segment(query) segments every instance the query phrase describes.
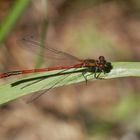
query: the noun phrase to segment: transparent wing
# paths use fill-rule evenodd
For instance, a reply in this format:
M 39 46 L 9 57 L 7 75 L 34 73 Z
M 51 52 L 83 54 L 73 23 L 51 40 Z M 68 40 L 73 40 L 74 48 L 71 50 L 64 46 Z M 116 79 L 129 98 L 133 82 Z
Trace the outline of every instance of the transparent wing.
M 70 74 L 66 75 L 62 78 L 54 82 L 54 83 L 49 89 L 45 90 L 42 89 L 46 87 L 44 86 L 39 90 L 43 90 L 41 92 L 37 92 L 37 93 L 32 95 L 31 98 L 26 102 L 29 103 L 37 99 L 41 96 L 46 93 L 53 88 L 58 84 L 62 82 L 72 74 L 71 72 Z M 78 77 L 79 79 L 79 77 L 83 77 L 84 79 L 83 74 L 80 74 Z M 37 81 L 40 82 L 41 80 L 45 80 L 46 79 L 41 79 Z M 76 77 L 76 78 L 77 78 L 77 77 Z
M 28 103 L 29 103 L 37 99 L 41 96 L 46 93 L 53 88 L 59 83 L 63 81 L 72 74 L 73 73 L 66 75 L 62 78 L 54 82 L 54 84 L 48 89 L 46 90 L 42 90 L 46 87 L 47 86 L 43 86 L 40 90 L 41 90 L 43 91 L 37 92 L 37 93 L 32 95 L 27 102 Z M 41 79 L 37 81 L 40 82 L 41 80 L 45 80 L 46 79 Z
M 20 88 L 23 89 L 34 84 L 42 81 L 47 79 L 47 78 L 51 78 L 49 77 L 45 77 L 45 78 L 41 78 L 36 80 L 32 80 L 34 81 L 30 83 L 25 85 L 22 87 Z M 68 70 L 69 69 L 65 69 L 65 70 L 60 71 L 62 72 L 57 73 L 57 75 L 58 75 Z M 23 81 L 23 83 L 24 83 L 24 82 Z
M 47 46 L 46 48 L 46 45 L 41 43 L 42 42 L 39 42 L 34 39 L 32 38 L 34 37 L 25 37 L 23 38 L 19 41 L 23 44 L 25 44 L 24 47 L 29 49 L 31 51 L 36 53 L 37 54 L 38 49 L 42 47 L 43 53 L 44 54 L 39 54 L 45 57 L 44 58 L 44 59 L 46 63 L 51 63 L 52 60 L 53 62 L 53 66 L 62 66 L 73 65 L 78 63 L 82 61 L 78 58 L 68 53 L 61 51 L 58 50 Z

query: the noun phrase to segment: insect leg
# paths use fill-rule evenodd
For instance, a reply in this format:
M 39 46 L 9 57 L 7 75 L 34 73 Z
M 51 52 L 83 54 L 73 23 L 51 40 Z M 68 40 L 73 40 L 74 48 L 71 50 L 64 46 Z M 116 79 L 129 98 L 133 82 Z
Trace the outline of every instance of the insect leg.
M 99 80 L 104 79 L 99 77 L 100 75 L 103 71 L 100 71 L 97 75 L 98 68 L 96 67 L 94 75 L 95 80 L 96 79 L 101 79 Z
M 88 82 L 87 77 L 85 74 L 88 73 L 86 72 L 88 71 L 84 71 L 83 73 L 82 71 L 82 75 L 84 78 L 87 86 L 87 80 Z

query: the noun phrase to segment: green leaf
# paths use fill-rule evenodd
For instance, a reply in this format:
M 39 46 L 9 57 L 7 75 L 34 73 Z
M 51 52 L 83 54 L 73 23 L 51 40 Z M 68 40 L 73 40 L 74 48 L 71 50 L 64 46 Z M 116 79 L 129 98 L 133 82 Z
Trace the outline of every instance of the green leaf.
M 26 82 L 28 83 L 23 83 L 13 87 L 11 87 L 11 83 L 9 84 L 1 85 L 0 90 L 0 105 L 16 99 L 25 95 L 31 94 L 31 93 L 44 90 L 44 89 L 46 90 L 52 88 L 59 87 L 65 85 L 73 84 L 81 82 L 84 82 L 85 80 L 81 73 L 73 73 L 75 74 L 66 75 L 62 75 L 54 77 L 48 78 L 39 82 L 33 84 L 29 86 L 27 86 L 26 85 L 31 83 L 35 81 Z M 103 79 L 108 79 L 122 77 L 128 77 L 132 76 L 139 77 L 140 75 L 140 62 L 114 62 L 113 64 L 112 62 L 113 68 L 110 73 L 104 75 L 103 72 L 100 77 L 105 78 Z M 24 78 L 24 79 L 28 79 L 40 76 L 44 76 L 60 72 L 60 71 L 57 70 L 57 71 L 46 72 L 33 75 L 29 77 Z M 94 74 L 93 74 L 89 76 L 88 75 L 88 80 L 97 80 L 99 79 L 94 79 Z M 69 72 L 72 71 L 77 71 L 74 69 L 70 69 Z M 83 68 L 79 68 L 78 70 L 82 69 Z M 27 87 L 23 88 L 25 86 Z
M 13 8 L 10 12 L 10 13 L 7 17 L 3 23 L 0 27 L 0 43 L 3 42 L 3 41 L 7 36 L 11 30 L 12 30 L 16 23 L 19 18 L 20 16 L 21 18 L 21 16 L 31 2 L 31 0 L 17 0 L 17 1 Z

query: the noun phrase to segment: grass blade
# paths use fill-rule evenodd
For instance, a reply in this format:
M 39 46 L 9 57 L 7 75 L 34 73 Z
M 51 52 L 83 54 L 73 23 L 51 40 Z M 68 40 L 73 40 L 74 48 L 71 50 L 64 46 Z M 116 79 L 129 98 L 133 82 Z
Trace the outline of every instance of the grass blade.
M 11 84 L 9 84 L 1 85 L 0 90 L 0 105 L 1 105 L 8 102 L 16 99 L 25 95 L 31 94 L 31 93 L 43 90 L 44 89 L 49 89 L 54 83 L 54 81 L 58 81 L 60 79 L 64 79 L 62 78 L 66 75 L 62 75 L 60 76 L 49 78 L 40 82 L 36 83 L 32 85 L 22 89 L 22 87 L 26 85 L 27 83 L 22 84 L 14 87 L 11 87 Z M 114 62 L 113 64 L 112 62 L 113 68 L 113 70 L 109 73 L 105 75 L 103 74 L 101 74 L 101 78 L 102 77 L 106 79 L 109 79 L 123 77 L 139 77 L 140 75 L 140 62 Z M 73 84 L 75 83 L 84 82 L 85 80 L 81 74 L 79 73 L 73 73 L 75 74 L 71 74 L 68 78 L 65 79 L 61 82 L 52 88 L 59 87 L 65 85 Z M 37 74 L 26 78 L 30 78 L 39 76 L 43 76 L 55 73 L 60 71 L 55 71 L 51 72 Z M 93 75 L 90 75 L 88 78 L 88 80 L 96 80 Z M 73 71 L 73 69 L 72 69 L 68 71 Z M 41 88 L 44 87 L 43 89 Z M 78 70 L 80 70 L 79 68 Z

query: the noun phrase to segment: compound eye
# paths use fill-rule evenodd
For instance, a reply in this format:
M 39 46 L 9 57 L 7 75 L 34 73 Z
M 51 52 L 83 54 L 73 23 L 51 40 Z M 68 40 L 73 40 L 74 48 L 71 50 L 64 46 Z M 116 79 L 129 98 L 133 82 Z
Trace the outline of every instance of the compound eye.
M 99 60 L 101 61 L 105 60 L 104 56 L 99 56 Z
M 100 63 L 101 63 L 105 64 L 106 62 L 105 58 L 103 57 L 105 56 L 101 56 L 99 57 Z

